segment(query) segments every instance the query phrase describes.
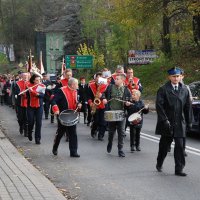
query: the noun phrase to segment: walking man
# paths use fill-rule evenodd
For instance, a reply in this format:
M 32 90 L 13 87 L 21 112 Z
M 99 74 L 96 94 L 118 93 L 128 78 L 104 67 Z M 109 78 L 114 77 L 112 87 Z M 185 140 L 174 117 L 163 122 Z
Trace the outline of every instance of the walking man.
M 191 102 L 189 92 L 186 86 L 180 82 L 181 76 L 181 69 L 175 67 L 168 70 L 169 77 L 169 81 L 167 83 L 160 87 L 157 93 L 156 103 L 156 107 L 158 119 L 156 129 L 156 134 L 160 134 L 161 136 L 159 144 L 159 152 L 158 152 L 156 168 L 158 172 L 162 172 L 162 166 L 165 158 L 167 154 L 169 144 L 174 140 L 175 144 L 174 152 L 175 168 L 175 175 L 180 176 L 184 176 L 188 175 L 182 171 L 185 165 L 185 160 L 183 144 L 184 139 L 186 135 L 185 130 L 191 127 L 192 111 Z

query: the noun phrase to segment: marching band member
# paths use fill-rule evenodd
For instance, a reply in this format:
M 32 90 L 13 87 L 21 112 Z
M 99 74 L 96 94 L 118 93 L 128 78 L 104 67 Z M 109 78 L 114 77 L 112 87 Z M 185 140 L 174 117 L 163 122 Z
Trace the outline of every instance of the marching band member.
M 63 75 L 64 77 L 64 79 L 61 79 L 60 83 L 61 81 L 61 87 L 69 85 L 68 84 L 68 82 L 71 77 L 72 79 L 72 70 L 68 68 L 66 69 L 65 70 Z
M 115 85 L 112 84 L 110 85 L 109 86 L 105 92 L 105 99 L 103 99 L 103 103 L 105 104 L 109 101 L 108 105 L 108 109 L 111 110 L 125 110 L 125 106 L 129 106 L 130 106 L 130 102 L 126 100 L 129 100 L 131 96 L 129 89 L 125 86 L 124 85 L 125 75 L 123 74 L 118 74 L 116 77 L 115 81 Z M 108 122 L 108 126 L 109 132 L 108 139 L 107 152 L 110 153 L 112 149 L 112 144 L 114 135 L 117 128 L 118 136 L 118 153 L 119 157 L 125 157 L 125 155 L 123 151 L 124 138 L 125 132 L 125 118 L 121 121 L 116 121 Z M 120 100 L 115 100 L 118 99 Z M 121 100 L 123 101 L 118 101 Z M 124 104 L 125 101 L 125 105 Z
M 54 114 L 58 115 L 64 110 L 70 109 L 75 111 L 78 105 L 79 110 L 80 108 L 81 110 L 81 105 L 82 104 L 78 103 L 77 94 L 78 84 L 78 80 L 74 78 L 70 78 L 68 82 L 68 85 L 60 88 L 52 100 L 52 107 Z M 52 151 L 54 155 L 57 155 L 57 151 L 60 141 L 62 137 L 66 131 L 66 129 L 69 134 L 69 144 L 70 156 L 73 157 L 80 157 L 80 156 L 77 152 L 78 146 L 78 142 L 76 129 L 76 125 L 70 126 L 63 126 L 58 119 L 58 126 L 54 142 Z
M 28 135 L 28 130 L 27 107 L 27 95 L 28 94 L 24 93 L 20 95 L 19 94 L 19 93 L 26 90 L 27 89 L 28 81 L 28 74 L 26 73 L 22 73 L 21 76 L 22 79 L 16 82 L 15 89 L 16 107 L 17 105 L 16 111 L 17 109 L 17 117 L 19 125 L 19 130 L 20 134 L 23 134 L 24 131 L 24 136 L 27 137 Z
M 27 110 L 28 116 L 28 138 L 31 142 L 32 140 L 32 134 L 34 125 L 35 123 L 35 142 L 36 144 L 40 144 L 41 136 L 42 117 L 43 113 L 43 100 L 46 86 L 40 83 L 41 79 L 39 75 L 33 74 L 30 79 L 30 84 L 28 85 L 29 91 L 27 92 L 28 96 L 28 106 Z
M 48 119 L 49 114 L 50 104 L 51 90 L 49 89 L 48 88 L 49 85 L 53 85 L 52 84 L 50 80 L 48 80 L 48 77 L 46 73 L 42 73 L 43 78 L 42 81 L 42 85 L 43 83 L 46 87 L 44 98 L 44 109 L 45 119 Z
M 143 113 L 146 114 L 150 111 L 149 110 L 148 106 L 145 106 L 142 100 L 140 99 L 141 93 L 139 90 L 134 89 L 130 92 L 132 93 L 132 98 L 131 102 L 132 104 L 128 107 L 127 108 L 128 115 L 127 118 L 133 114 L 134 113 L 136 113 L 141 110 L 140 114 L 139 112 L 139 117 L 133 121 L 132 122 L 128 122 L 130 129 L 130 147 L 132 152 L 136 150 L 136 151 L 141 151 L 140 144 L 140 134 L 143 123 Z M 136 149 L 135 148 L 136 146 Z
M 124 67 L 122 65 L 118 65 L 116 70 L 115 73 L 114 72 L 111 76 L 111 80 L 110 83 L 113 84 L 115 84 L 116 76 L 119 74 L 124 74 L 126 76 L 125 72 L 124 71 Z
M 141 93 L 143 89 L 141 84 L 140 79 L 134 76 L 134 73 L 132 68 L 128 68 L 127 70 L 125 84 L 130 90 L 131 92 L 133 88 L 134 89 L 135 89 L 140 91 Z
M 103 139 L 106 129 L 106 123 L 104 119 L 104 116 L 105 106 L 101 100 L 102 94 L 106 89 L 108 85 L 106 84 L 99 83 L 99 79 L 102 75 L 101 71 L 95 74 L 95 81 L 89 84 L 88 93 L 88 104 L 89 104 L 91 109 L 91 113 L 93 116 L 93 120 L 91 130 L 91 136 L 94 138 L 96 135 L 98 130 L 98 140 L 103 141 Z
M 56 86 L 55 91 L 64 86 L 67 86 L 68 84 L 69 79 L 72 78 L 72 69 L 68 68 L 64 70 L 66 71 L 63 72 L 63 76 L 64 78 L 60 80 L 60 84 Z M 66 135 L 65 133 L 66 137 L 66 142 L 70 141 L 69 140 L 69 135 L 67 131 L 67 128 L 66 130 Z

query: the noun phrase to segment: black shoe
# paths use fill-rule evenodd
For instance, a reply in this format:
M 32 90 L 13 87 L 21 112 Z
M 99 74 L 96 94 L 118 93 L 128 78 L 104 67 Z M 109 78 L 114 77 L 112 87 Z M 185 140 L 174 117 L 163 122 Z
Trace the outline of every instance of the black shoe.
M 28 135 L 27 131 L 24 131 L 24 137 L 28 137 Z
M 184 176 L 182 177 L 187 176 L 187 174 L 181 171 L 175 171 L 175 175 L 178 176 Z
M 81 156 L 77 153 L 72 153 L 74 154 L 70 154 L 70 157 L 77 157 L 77 158 Z
M 85 122 L 84 120 L 84 124 L 87 124 L 86 120 Z
M 156 167 L 156 168 L 158 172 L 162 172 L 162 167 L 157 164 Z
M 87 126 L 90 126 L 90 123 L 88 121 Z
M 37 144 L 41 144 L 39 139 L 36 139 L 35 142 Z
M 95 131 L 91 131 L 91 137 L 94 138 L 96 137 L 97 133 L 96 129 Z
M 46 115 L 45 119 L 47 120 L 48 118 Z
M 57 155 L 58 151 L 57 153 L 57 149 L 56 151 L 53 147 L 52 152 L 54 155 Z
M 141 151 L 141 150 L 140 146 L 136 146 L 136 151 Z
M 69 138 L 70 137 L 66 136 L 66 142 L 69 142 Z
M 185 150 L 184 152 L 184 156 L 187 157 L 188 156 Z
M 103 141 L 103 139 L 104 141 L 103 136 L 98 136 L 98 140 L 101 141 Z
M 23 133 L 23 128 L 20 128 L 19 131 L 22 136 Z
M 131 150 L 132 152 L 136 150 L 135 149 L 134 145 L 131 145 Z
M 169 146 L 167 151 L 168 153 L 171 152 L 171 145 L 170 148 Z
M 121 150 L 119 150 L 118 153 L 119 157 L 125 157 L 125 153 Z
M 51 120 L 51 123 L 54 123 L 54 120 Z
M 32 135 L 30 134 L 28 134 L 28 137 L 29 141 L 32 141 Z
M 112 149 L 112 143 L 110 141 L 107 146 L 107 152 L 110 153 Z

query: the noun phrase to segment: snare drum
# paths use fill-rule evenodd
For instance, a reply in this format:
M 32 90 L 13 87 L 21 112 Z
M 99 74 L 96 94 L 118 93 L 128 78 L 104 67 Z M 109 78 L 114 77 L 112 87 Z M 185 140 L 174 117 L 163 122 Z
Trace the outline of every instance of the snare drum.
M 77 124 L 79 120 L 79 116 L 78 113 L 73 110 L 65 110 L 61 112 L 58 118 L 59 118 L 60 123 L 64 126 L 72 126 Z
M 114 121 L 123 121 L 125 118 L 125 114 L 123 110 L 114 110 L 110 111 L 105 111 L 104 116 L 105 121 L 111 122 Z
M 133 113 L 133 114 L 129 116 L 128 121 L 131 123 L 129 124 L 136 125 L 140 123 L 142 119 L 141 114 L 137 113 Z

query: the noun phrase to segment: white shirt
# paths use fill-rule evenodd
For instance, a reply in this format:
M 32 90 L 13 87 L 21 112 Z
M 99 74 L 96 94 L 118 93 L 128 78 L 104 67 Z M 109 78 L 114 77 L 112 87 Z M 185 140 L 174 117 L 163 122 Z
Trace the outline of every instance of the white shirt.
M 174 90 L 178 90 L 178 84 L 172 84 L 172 86 Z M 175 87 L 176 87 L 176 88 L 175 89 Z

